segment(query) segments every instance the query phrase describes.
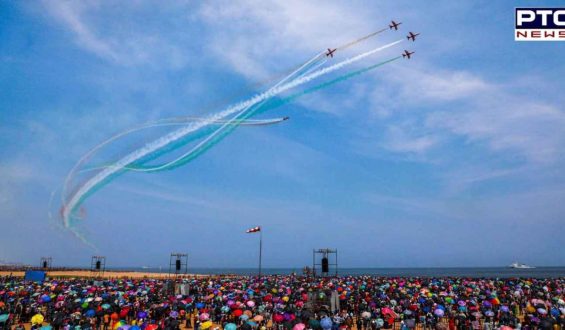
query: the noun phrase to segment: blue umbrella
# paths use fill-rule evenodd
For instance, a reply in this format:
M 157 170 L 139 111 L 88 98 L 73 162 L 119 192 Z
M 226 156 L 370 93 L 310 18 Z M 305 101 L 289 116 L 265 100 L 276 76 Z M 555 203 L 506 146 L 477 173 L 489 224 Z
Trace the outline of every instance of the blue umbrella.
M 328 317 L 324 317 L 320 322 L 320 324 L 322 328 L 328 330 L 326 329 L 331 329 L 333 324 L 331 319 Z
M 7 321 L 9 317 L 9 314 L 3 314 L 1 315 L 0 316 L 0 323 L 3 323 Z
M 88 310 L 86 313 L 85 311 L 85 316 L 90 317 L 94 317 L 96 313 L 95 312 L 93 309 Z

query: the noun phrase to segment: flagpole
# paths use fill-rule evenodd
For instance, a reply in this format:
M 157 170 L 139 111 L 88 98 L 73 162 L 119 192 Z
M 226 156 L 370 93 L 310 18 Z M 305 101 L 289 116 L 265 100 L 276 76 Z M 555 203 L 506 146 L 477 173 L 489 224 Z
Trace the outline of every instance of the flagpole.
M 261 277 L 262 263 L 262 228 L 260 228 L 260 235 L 259 258 L 259 278 Z

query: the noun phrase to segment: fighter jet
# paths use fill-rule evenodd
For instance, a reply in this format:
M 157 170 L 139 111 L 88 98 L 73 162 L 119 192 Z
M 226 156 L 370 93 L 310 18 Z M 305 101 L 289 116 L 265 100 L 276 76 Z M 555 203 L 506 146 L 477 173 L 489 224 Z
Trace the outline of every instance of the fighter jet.
M 332 57 L 333 59 L 333 53 L 338 49 L 332 49 L 328 48 L 326 54 L 324 54 L 328 57 Z
M 392 20 L 390 25 L 389 26 L 390 29 L 398 30 L 398 26 L 402 24 L 402 22 L 398 22 L 397 24 L 394 20 Z
M 417 36 L 421 34 L 419 33 L 414 34 L 413 32 L 409 32 L 408 36 L 407 34 L 407 39 L 410 40 L 415 41 L 416 37 Z
M 404 59 L 405 58 L 410 59 L 412 54 L 416 53 L 414 52 L 410 52 L 407 50 L 406 49 L 402 55 Z

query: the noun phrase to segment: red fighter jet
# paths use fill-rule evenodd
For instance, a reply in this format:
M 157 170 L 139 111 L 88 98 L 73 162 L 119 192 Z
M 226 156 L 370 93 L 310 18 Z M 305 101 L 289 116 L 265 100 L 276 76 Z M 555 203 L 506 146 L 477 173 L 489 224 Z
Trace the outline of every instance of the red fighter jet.
M 421 34 L 419 33 L 414 34 L 413 32 L 409 32 L 408 36 L 407 34 L 407 39 L 410 40 L 415 41 L 416 37 L 417 36 Z
M 324 54 L 328 57 L 332 57 L 333 59 L 333 56 L 334 52 L 338 49 L 333 49 L 333 50 L 329 48 L 328 47 L 326 54 Z
M 410 59 L 412 54 L 416 53 L 414 52 L 410 52 L 407 50 L 406 49 L 402 55 L 404 59 L 405 58 Z
M 390 29 L 398 30 L 398 26 L 402 24 L 402 22 L 397 23 L 393 20 L 389 26 Z

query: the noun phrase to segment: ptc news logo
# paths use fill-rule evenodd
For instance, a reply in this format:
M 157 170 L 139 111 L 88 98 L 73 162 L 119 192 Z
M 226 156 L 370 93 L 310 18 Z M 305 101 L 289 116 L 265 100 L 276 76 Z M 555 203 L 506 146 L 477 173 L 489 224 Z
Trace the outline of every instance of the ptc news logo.
M 515 41 L 565 41 L 565 8 L 515 8 Z

